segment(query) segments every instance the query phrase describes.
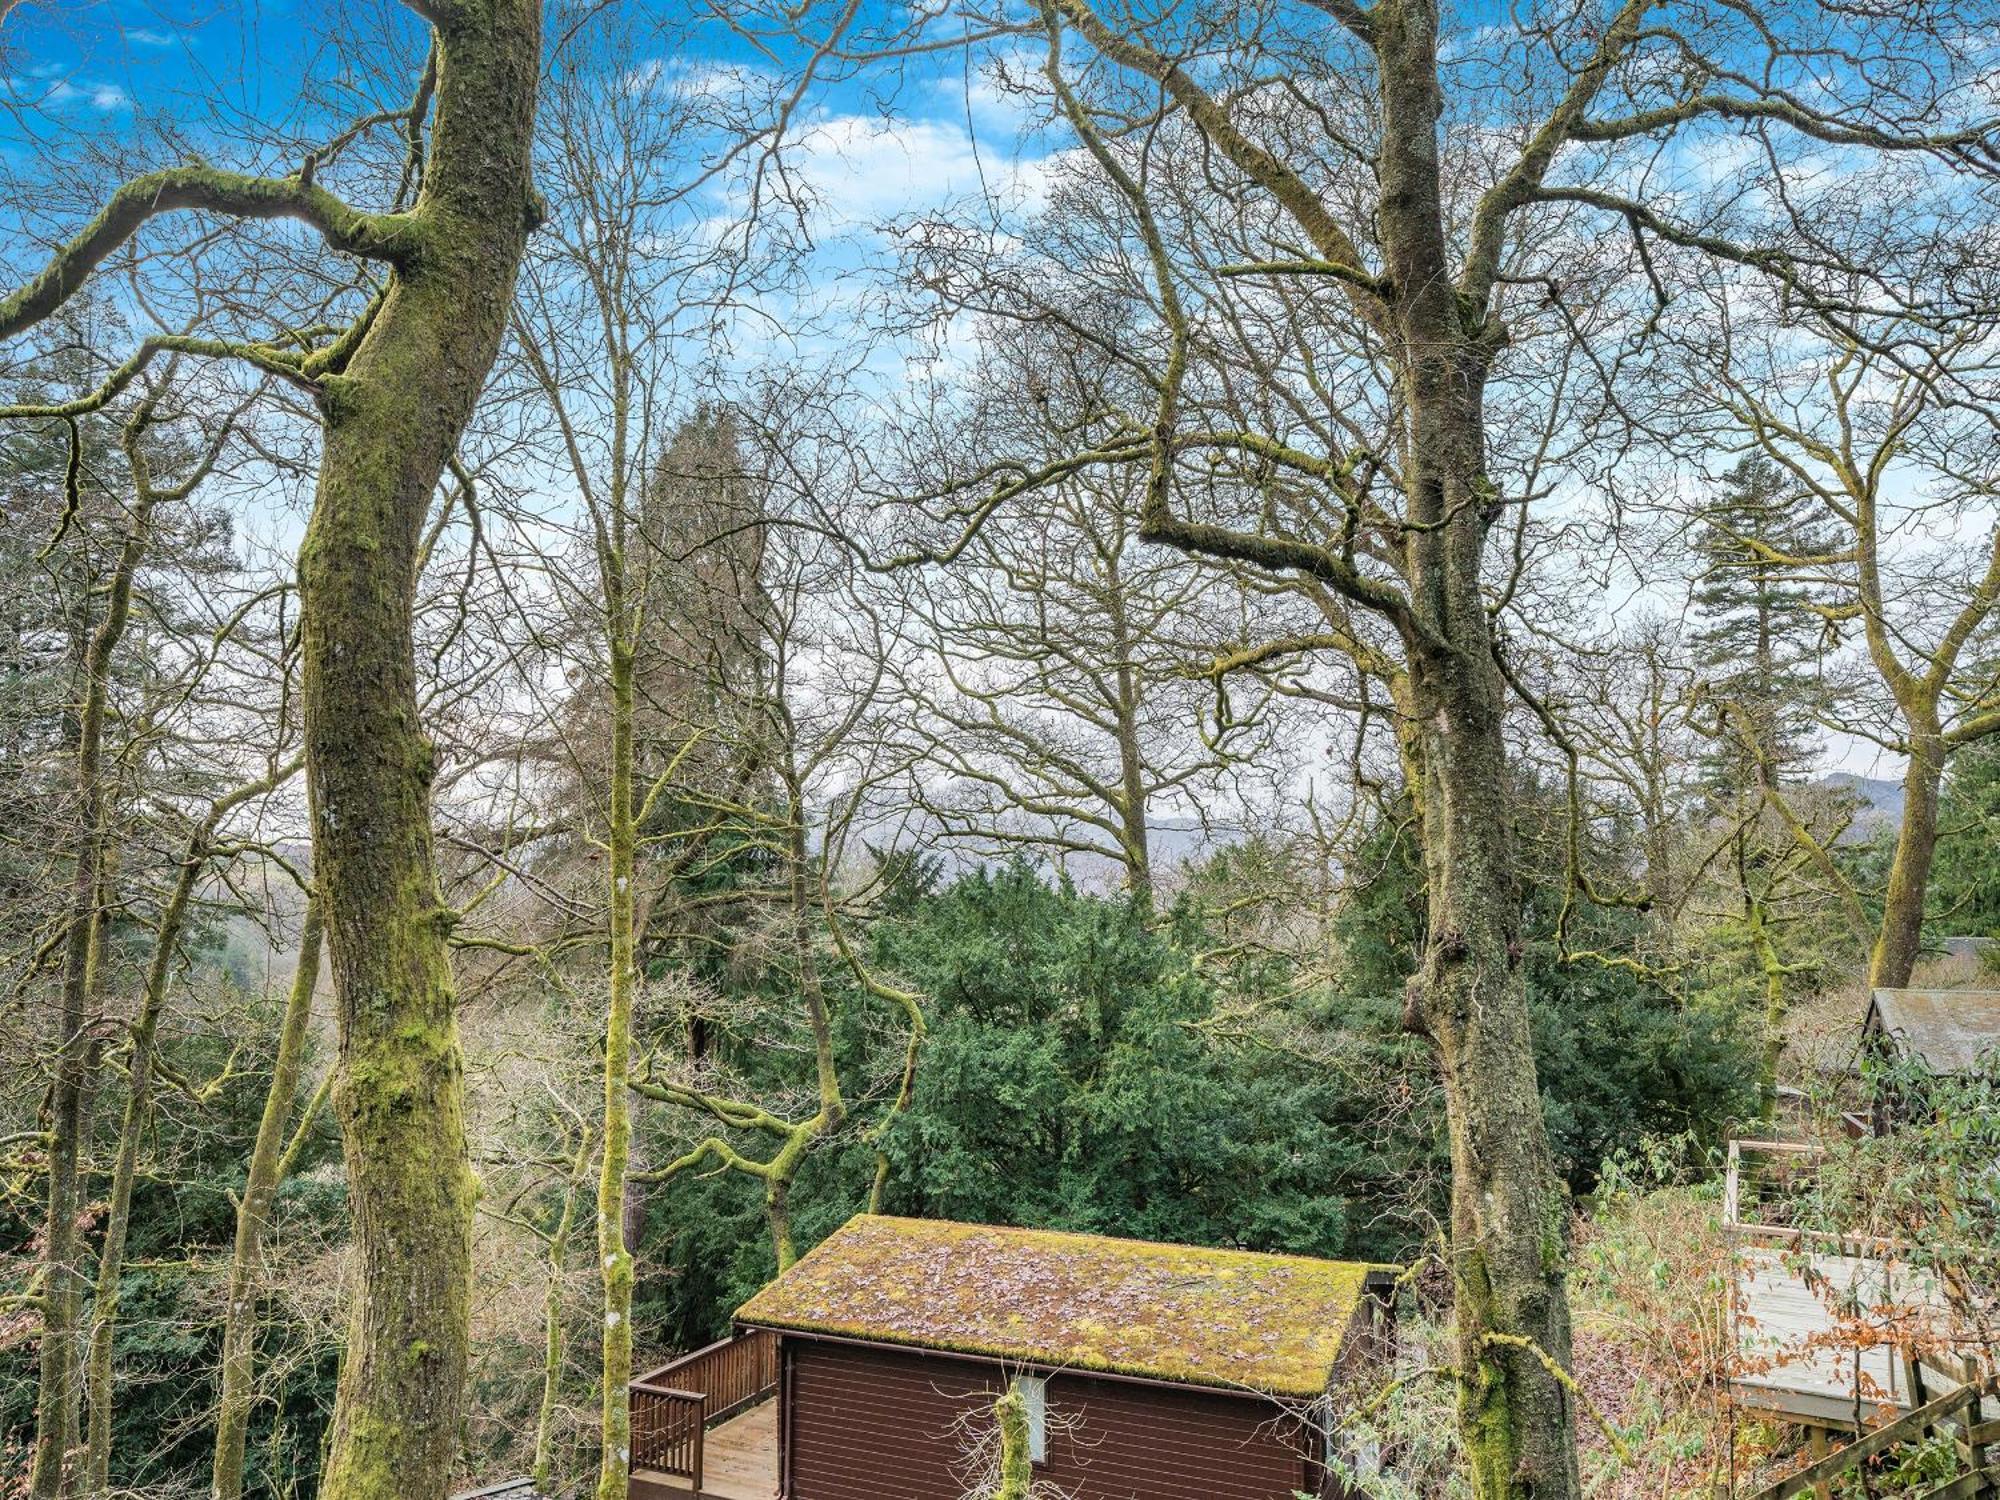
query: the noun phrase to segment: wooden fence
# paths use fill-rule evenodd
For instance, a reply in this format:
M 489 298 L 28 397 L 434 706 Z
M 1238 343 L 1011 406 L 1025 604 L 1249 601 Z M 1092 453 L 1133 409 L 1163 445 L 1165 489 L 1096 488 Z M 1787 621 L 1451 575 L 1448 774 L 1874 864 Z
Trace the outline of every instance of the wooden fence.
M 755 1404 L 778 1388 L 778 1336 L 764 1330 L 753 1330 L 680 1357 L 629 1383 L 632 1436 L 631 1469 L 688 1478 L 697 1494 L 702 1487 L 704 1429 Z

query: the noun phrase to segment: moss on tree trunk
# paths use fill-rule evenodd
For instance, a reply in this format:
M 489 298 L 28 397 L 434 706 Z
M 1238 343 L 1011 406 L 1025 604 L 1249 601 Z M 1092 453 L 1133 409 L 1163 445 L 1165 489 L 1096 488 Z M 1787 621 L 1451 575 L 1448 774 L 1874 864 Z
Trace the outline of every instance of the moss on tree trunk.
M 1416 1021 L 1438 1048 L 1453 1169 L 1450 1262 L 1453 1281 L 1462 1430 L 1477 1496 L 1567 1497 L 1578 1493 L 1572 1399 L 1536 1352 L 1566 1370 L 1572 1358 L 1565 1280 L 1569 1208 L 1549 1151 L 1537 1082 L 1521 958 L 1519 916 L 1498 687 L 1486 679 L 1492 660 L 1468 655 L 1444 666 L 1444 677 L 1418 689 L 1434 722 L 1453 724 L 1452 733 L 1426 735 L 1425 847 L 1430 935 L 1412 997 Z
M 1504 510 L 1486 469 L 1485 385 L 1505 332 L 1480 298 L 1465 297 L 1451 272 L 1439 146 L 1438 9 L 1420 1 L 1381 7 L 1376 38 L 1383 106 L 1382 233 L 1398 371 L 1409 407 L 1404 492 L 1412 529 L 1404 545 L 1410 614 L 1403 627 L 1420 739 L 1429 935 L 1412 996 L 1414 1018 L 1438 1048 L 1453 1169 L 1450 1260 L 1455 1294 L 1461 1424 L 1475 1494 L 1483 1500 L 1548 1500 L 1581 1494 L 1570 1393 L 1550 1369 L 1572 1363 L 1566 1275 L 1569 1208 L 1549 1150 L 1536 1073 L 1523 968 L 1512 783 L 1505 738 L 1506 691 L 1482 577 L 1486 535 Z
M 1014 1384 L 995 1401 L 994 1411 L 997 1423 L 1000 1450 L 998 1483 L 991 1500 L 1029 1500 L 1033 1485 L 1030 1426 L 1027 1402 L 1018 1385 Z
M 606 1022 L 603 1089 L 603 1145 L 597 1207 L 597 1237 L 602 1275 L 601 1450 L 597 1500 L 625 1500 L 630 1471 L 630 1411 L 627 1387 L 632 1377 L 633 1339 L 631 1324 L 633 1264 L 624 1229 L 631 1135 L 628 1082 L 636 963 L 636 811 L 633 781 L 636 710 L 633 651 L 627 632 L 622 506 L 614 520 L 618 534 L 606 554 L 603 569 L 609 626 L 612 760 L 609 793 L 609 999 Z
M 461 0 L 436 6 L 437 90 L 430 159 L 403 257 L 346 370 L 324 381 L 324 453 L 315 504 L 300 558 L 304 706 L 316 867 L 337 1009 L 338 1057 L 333 1095 L 345 1146 L 353 1229 L 355 1287 L 321 1500 L 419 1500 L 444 1494 L 457 1449 L 467 1360 L 474 1183 L 465 1134 L 461 1048 L 446 943 L 450 920 L 437 887 L 429 810 L 434 754 L 420 724 L 411 617 L 419 542 L 426 514 L 498 351 L 534 207 L 530 173 L 534 107 L 540 68 L 540 15 L 537 0 Z
M 1896 988 L 1907 985 L 1920 952 L 1926 903 L 1937 848 L 1940 790 L 1947 751 L 1934 714 L 1911 713 L 1910 753 L 1903 780 L 1904 804 L 1884 899 L 1882 919 L 1871 955 L 1869 981 L 1872 986 Z
M 258 1272 L 271 1207 L 284 1175 L 286 1136 L 303 1065 L 313 996 L 321 966 L 323 928 L 318 900 L 311 900 L 305 912 L 293 981 L 287 996 L 272 1073 L 238 1208 L 228 1285 L 222 1346 L 219 1404 L 211 1489 L 213 1500 L 238 1500 L 242 1493 L 246 1443 L 253 1394 Z M 310 1111 L 299 1127 L 302 1132 L 310 1120 Z

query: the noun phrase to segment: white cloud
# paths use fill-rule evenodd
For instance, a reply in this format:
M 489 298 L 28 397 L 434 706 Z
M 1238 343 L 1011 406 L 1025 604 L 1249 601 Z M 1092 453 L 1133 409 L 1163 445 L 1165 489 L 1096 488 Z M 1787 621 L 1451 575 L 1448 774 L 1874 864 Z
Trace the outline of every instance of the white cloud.
M 173 33 L 161 30 L 148 28 L 128 28 L 123 31 L 124 40 L 135 45 L 145 47 L 163 48 L 173 45 L 177 39 Z
M 86 105 L 101 112 L 112 112 L 130 108 L 132 101 L 130 95 L 119 85 L 81 80 L 57 79 L 43 87 L 40 103 L 46 106 L 69 105 Z M 8 86 L 13 87 L 16 81 L 8 79 Z
M 1039 159 L 1021 157 L 977 143 L 961 124 L 940 120 L 844 114 L 821 117 L 800 131 L 787 150 L 789 167 L 812 193 L 823 217 L 834 227 L 860 228 L 885 222 L 969 196 L 990 196 L 1012 211 L 1038 203 L 1043 187 Z

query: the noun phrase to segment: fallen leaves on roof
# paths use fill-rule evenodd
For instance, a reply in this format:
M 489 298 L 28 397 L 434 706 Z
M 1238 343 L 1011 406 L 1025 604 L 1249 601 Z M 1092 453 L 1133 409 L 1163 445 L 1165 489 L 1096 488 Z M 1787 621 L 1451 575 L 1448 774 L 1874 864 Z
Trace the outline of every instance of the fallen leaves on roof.
M 1305 1257 L 1162 1244 L 1092 1235 L 863 1214 L 857 1216 L 739 1310 L 738 1319 L 747 1324 L 977 1355 L 1030 1365 L 1104 1372 L 1304 1398 L 1324 1392 L 1368 1278 L 1391 1268 Z

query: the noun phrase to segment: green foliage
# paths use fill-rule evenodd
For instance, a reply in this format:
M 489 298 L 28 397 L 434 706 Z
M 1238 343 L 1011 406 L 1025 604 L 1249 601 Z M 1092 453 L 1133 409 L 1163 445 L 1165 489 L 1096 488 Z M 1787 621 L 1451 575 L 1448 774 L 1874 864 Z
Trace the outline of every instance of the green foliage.
M 128 1268 L 120 1283 L 120 1323 L 114 1342 L 118 1385 L 111 1475 L 115 1486 L 206 1488 L 212 1449 L 227 1261 L 235 1226 L 234 1194 L 241 1191 L 275 1052 L 276 1008 L 263 1000 L 223 989 L 221 1013 L 161 1033 L 162 1061 L 175 1077 L 226 1080 L 202 1104 L 162 1089 L 132 1207 Z M 291 1317 L 285 1298 L 272 1298 L 259 1331 L 259 1367 L 282 1372 L 275 1402 L 260 1405 L 253 1418 L 245 1494 L 274 1500 L 315 1491 L 322 1435 L 330 1412 L 338 1350 L 329 1330 Z M 345 1220 L 344 1192 L 313 1170 L 338 1158 L 339 1141 L 324 1115 L 274 1208 L 274 1242 L 291 1232 L 312 1243 Z M 32 1340 L 0 1347 L 0 1493 L 8 1493 L 9 1438 L 24 1441 L 33 1424 L 36 1372 Z M 0 1214 L 0 1243 L 26 1243 L 36 1230 L 35 1203 L 21 1201 Z M 114 1131 L 122 1103 L 113 1092 L 95 1110 L 101 1132 Z
M 1724 477 L 1724 486 L 1705 508 L 1695 547 L 1705 566 L 1691 597 L 1699 627 L 1693 638 L 1715 695 L 1732 701 L 1781 774 L 1808 760 L 1816 731 L 1812 711 L 1819 689 L 1818 657 L 1825 644 L 1825 625 L 1813 608 L 1826 591 L 1798 579 L 1796 570 L 1769 560 L 1772 554 L 1810 557 L 1834 550 L 1838 543 L 1813 513 L 1817 503 L 1768 458 L 1755 454 L 1743 459 Z M 1756 784 L 1755 760 L 1734 738 L 1723 737 L 1704 766 L 1712 791 L 1728 801 Z
M 1348 1187 L 1377 1171 L 1347 1080 L 1284 1048 L 1237 1045 L 1214 1034 L 1220 996 L 1171 935 L 1152 930 L 1132 903 L 1047 884 L 1025 865 L 968 875 L 944 891 L 923 895 L 930 873 L 916 870 L 894 916 L 878 929 L 876 962 L 927 994 L 929 1030 L 914 1103 L 879 1142 L 891 1165 L 886 1207 L 891 1212 L 1310 1254 L 1387 1254 L 1392 1248 Z M 639 1317 L 683 1348 L 713 1336 L 773 1271 L 757 1185 L 731 1174 L 677 1182 L 653 1207 L 645 1253 L 667 1276 L 642 1277 Z M 843 1147 L 811 1156 L 792 1199 L 799 1244 L 811 1245 L 864 1205 L 874 1159 L 869 1144 L 851 1135 Z M 843 1065 L 859 1087 L 892 1074 L 896 1034 L 878 1027 L 879 1014 L 850 990 L 837 1005 Z M 797 1057 L 765 1048 L 758 1081 L 775 1088 L 796 1081 Z
M 1643 1136 L 1688 1133 L 1709 1144 L 1754 1101 L 1756 1065 L 1748 1014 L 1731 1006 L 1689 1003 L 1642 974 L 1592 959 L 1563 960 L 1553 936 L 1565 875 L 1531 868 L 1524 884 L 1524 954 L 1539 1081 L 1553 1152 L 1574 1193 L 1587 1194 L 1606 1155 Z M 1344 962 L 1339 987 L 1370 999 L 1352 1002 L 1346 1021 L 1354 1036 L 1374 1052 L 1385 1077 L 1420 1079 L 1434 1091 L 1426 1059 L 1399 1045 L 1400 996 L 1424 937 L 1423 879 L 1411 833 L 1398 817 L 1383 818 L 1362 846 L 1354 884 L 1333 923 Z M 1571 951 L 1630 952 L 1638 943 L 1639 913 L 1586 908 L 1571 917 Z M 1389 1143 L 1394 1179 L 1443 1177 L 1442 1140 L 1415 1123 L 1429 1111 L 1416 1111 L 1409 1129 Z
M 1956 754 L 1944 774 L 1939 817 L 1940 833 L 1927 906 L 1927 922 L 1937 937 L 1966 934 L 2000 936 L 2000 745 L 1982 741 Z
M 1216 1015 L 1217 993 L 1133 905 L 1048 885 L 1019 865 L 962 879 L 885 939 L 885 959 L 931 995 L 932 1027 L 914 1105 L 883 1142 L 892 1166 L 889 1207 L 922 1215 L 1114 1233 L 1150 1239 L 1339 1255 L 1349 1246 L 1347 1202 L 1331 1189 L 1352 1146 L 1335 1128 L 1341 1105 L 1331 1086 L 1294 1058 L 1221 1046 L 1204 1030 Z
M 1842 1475 L 1831 1487 L 1836 1500 L 1871 1500 L 1891 1496 L 1925 1496 L 1964 1473 L 1957 1448 L 1949 1437 L 1939 1436 L 1923 1442 L 1899 1445 L 1876 1461 L 1865 1474 L 1857 1470 Z

